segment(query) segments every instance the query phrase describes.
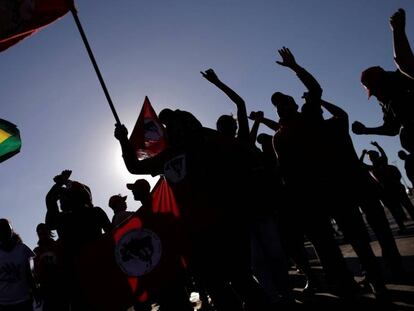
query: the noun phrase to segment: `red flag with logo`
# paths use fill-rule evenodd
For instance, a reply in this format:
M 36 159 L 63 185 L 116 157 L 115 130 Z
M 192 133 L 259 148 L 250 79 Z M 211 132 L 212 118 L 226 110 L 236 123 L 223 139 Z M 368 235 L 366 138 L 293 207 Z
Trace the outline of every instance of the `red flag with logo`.
M 159 153 L 166 148 L 167 145 L 165 135 L 165 130 L 153 108 L 147 96 L 145 98 L 143 105 L 137 121 L 129 139 L 136 153 L 139 160 L 152 157 Z
M 67 13 L 73 6 L 73 0 L 2 0 L 0 3 L 0 51 L 3 51 L 25 38 L 33 34 L 42 28 L 53 22 Z
M 182 257 L 184 238 L 180 223 L 180 213 L 171 190 L 164 177 L 160 178 L 152 192 L 153 202 L 151 207 L 144 206 L 110 233 L 103 236 L 102 241 L 86 249 L 80 267 L 81 282 L 86 296 L 94 306 L 104 311 L 117 310 L 124 310 L 135 303 L 155 299 L 164 290 L 171 286 L 180 274 L 185 263 Z

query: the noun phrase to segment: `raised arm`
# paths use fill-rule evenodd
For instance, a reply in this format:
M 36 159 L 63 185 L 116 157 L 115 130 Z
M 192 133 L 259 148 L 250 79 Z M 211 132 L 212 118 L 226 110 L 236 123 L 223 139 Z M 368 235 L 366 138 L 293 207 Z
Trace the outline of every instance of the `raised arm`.
M 262 121 L 264 117 L 264 115 L 263 111 L 259 111 L 255 112 L 253 110 L 250 114 L 249 119 L 253 120 L 254 122 L 252 127 L 250 133 L 249 139 L 250 145 L 254 146 L 256 142 L 258 131 L 258 130 Z
M 246 106 L 244 100 L 233 90 L 221 81 L 216 74 L 213 69 L 209 69 L 204 72 L 200 72 L 204 78 L 213 84 L 226 94 L 236 105 L 237 109 L 238 132 L 237 135 L 238 139 L 246 141 L 250 140 L 249 139 L 249 129 L 247 113 Z
M 161 155 L 160 153 L 152 158 L 143 160 L 138 160 L 136 153 L 128 138 L 128 131 L 124 125 L 116 124 L 115 129 L 114 135 L 120 143 L 122 151 L 122 155 L 127 169 L 131 174 L 149 174 L 154 176 L 162 173 L 162 169 L 156 164 L 161 164 L 157 160 Z
M 324 100 L 321 100 L 321 106 L 327 110 L 330 114 L 336 118 L 347 120 L 348 120 L 348 115 L 345 110 L 335 105 Z
M 409 43 L 405 30 L 405 11 L 401 8 L 391 16 L 390 21 L 390 25 L 392 30 L 393 38 L 394 59 L 397 66 L 401 72 L 413 79 L 414 79 L 414 56 Z
M 308 90 L 309 94 L 312 98 L 320 99 L 322 95 L 322 89 L 320 85 L 314 77 L 305 69 L 299 65 L 297 63 L 294 56 L 288 48 L 284 47 L 278 51 L 283 61 L 276 61 L 276 63 L 282 66 L 289 68 L 295 72 L 298 77 Z
M 361 154 L 361 155 L 359 159 L 362 164 L 366 164 L 364 162 L 365 155 L 367 154 L 367 150 L 365 149 L 364 149 Z
M 380 153 L 382 159 L 386 162 L 388 162 L 388 159 L 386 154 L 383 148 L 375 141 L 371 141 L 371 145 L 375 146 Z
M 46 204 L 47 210 L 45 222 L 48 227 L 53 230 L 57 229 L 59 222 L 59 215 L 60 213 L 59 209 L 58 202 L 63 186 L 67 183 L 72 172 L 71 170 L 64 170 L 58 175 L 53 178 L 54 184 L 49 191 L 46 196 Z

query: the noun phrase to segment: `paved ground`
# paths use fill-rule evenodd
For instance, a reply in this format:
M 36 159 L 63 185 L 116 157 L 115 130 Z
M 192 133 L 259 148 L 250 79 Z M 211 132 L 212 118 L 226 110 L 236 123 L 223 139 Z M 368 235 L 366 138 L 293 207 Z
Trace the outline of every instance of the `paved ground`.
M 373 241 L 371 244 L 375 253 L 381 262 L 387 286 L 390 292 L 390 296 L 392 303 L 385 303 L 376 299 L 373 294 L 368 291 L 362 293 L 352 300 L 345 301 L 327 293 L 318 293 L 314 295 L 307 295 L 302 292 L 303 282 L 303 278 L 296 272 L 291 272 L 292 279 L 295 285 L 294 292 L 298 304 L 297 308 L 301 310 L 327 309 L 332 310 L 350 310 L 353 308 L 368 310 L 369 309 L 394 310 L 414 310 L 414 222 L 411 221 L 407 222 L 408 233 L 400 236 L 395 225 L 390 218 L 392 228 L 394 233 L 399 250 L 403 257 L 404 266 L 406 270 L 406 274 L 402 278 L 394 279 L 386 268 L 382 260 L 381 255 L 380 248 L 377 241 L 375 241 L 375 236 L 371 236 Z M 357 276 L 360 274 L 358 260 L 356 255 L 349 244 L 342 244 L 341 248 L 348 263 Z M 316 272 L 320 272 L 321 268 L 316 258 L 312 262 L 313 268 Z M 360 276 L 356 280 L 363 280 Z M 309 252 L 312 253 L 311 247 Z

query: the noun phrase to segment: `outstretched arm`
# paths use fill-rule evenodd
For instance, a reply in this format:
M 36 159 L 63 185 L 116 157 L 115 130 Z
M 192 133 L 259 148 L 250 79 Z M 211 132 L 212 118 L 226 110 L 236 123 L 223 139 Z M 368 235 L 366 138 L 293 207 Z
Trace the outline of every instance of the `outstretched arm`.
M 263 117 L 262 117 L 258 119 L 260 119 L 260 123 L 262 123 L 271 129 L 275 131 L 277 131 L 280 127 L 279 123 L 270 119 Z M 254 112 L 250 114 L 249 118 L 254 121 L 260 116 L 258 114 Z
M 378 127 L 373 127 L 369 128 L 367 127 L 362 123 L 358 121 L 355 121 L 352 125 L 352 130 L 354 134 L 361 135 L 361 134 L 368 135 L 380 135 L 391 136 L 395 136 L 399 134 L 400 126 L 397 124 L 389 123 L 385 123 L 382 125 Z
M 288 48 L 284 47 L 282 49 L 278 50 L 278 52 L 282 58 L 282 61 L 276 61 L 276 63 L 282 66 L 289 68 L 295 72 L 298 77 L 308 90 L 309 94 L 312 98 L 320 99 L 322 95 L 322 89 L 320 85 L 314 77 L 305 69 L 296 63 L 294 56 Z
M 204 72 L 200 72 L 204 78 L 213 84 L 226 94 L 236 105 L 237 109 L 238 131 L 237 137 L 241 140 L 248 141 L 249 137 L 249 128 L 247 114 L 246 106 L 244 100 L 233 90 L 221 81 L 216 74 L 213 69 L 209 69 Z
M 401 8 L 391 16 L 390 21 L 390 25 L 392 30 L 393 38 L 394 59 L 397 66 L 401 72 L 413 79 L 414 79 L 414 56 L 407 38 L 405 30 L 405 11 Z

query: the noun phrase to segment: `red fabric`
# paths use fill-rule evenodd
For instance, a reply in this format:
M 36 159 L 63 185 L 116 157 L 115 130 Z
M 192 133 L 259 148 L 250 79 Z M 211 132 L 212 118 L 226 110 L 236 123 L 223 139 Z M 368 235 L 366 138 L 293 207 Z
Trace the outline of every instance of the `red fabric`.
M 174 283 L 183 267 L 182 253 L 184 242 L 180 221 L 179 211 L 172 192 L 163 176 L 160 179 L 152 191 L 153 201 L 152 207 L 143 206 L 128 219 L 108 234 L 103 235 L 101 239 L 85 249 L 79 263 L 79 269 L 82 287 L 85 295 L 96 308 L 103 311 L 116 310 L 123 310 L 137 302 L 143 302 L 157 297 L 157 295 L 169 286 Z M 152 231 L 159 237 L 162 247 L 160 262 L 148 273 L 138 277 L 126 275 L 118 264 L 115 253 L 116 245 L 125 236 L 136 229 L 143 229 Z
M 147 96 L 145 98 L 143 105 L 137 121 L 129 139 L 136 152 L 138 159 L 142 160 L 143 159 L 152 157 L 159 153 L 166 148 L 165 130 L 153 108 Z
M 53 22 L 67 13 L 73 5 L 73 1 L 69 0 L 25 0 L 19 5 L 15 3 L 19 2 L 15 0 L 6 0 L 0 7 L 0 52 L 5 50 L 25 38 L 33 34 L 42 28 Z

